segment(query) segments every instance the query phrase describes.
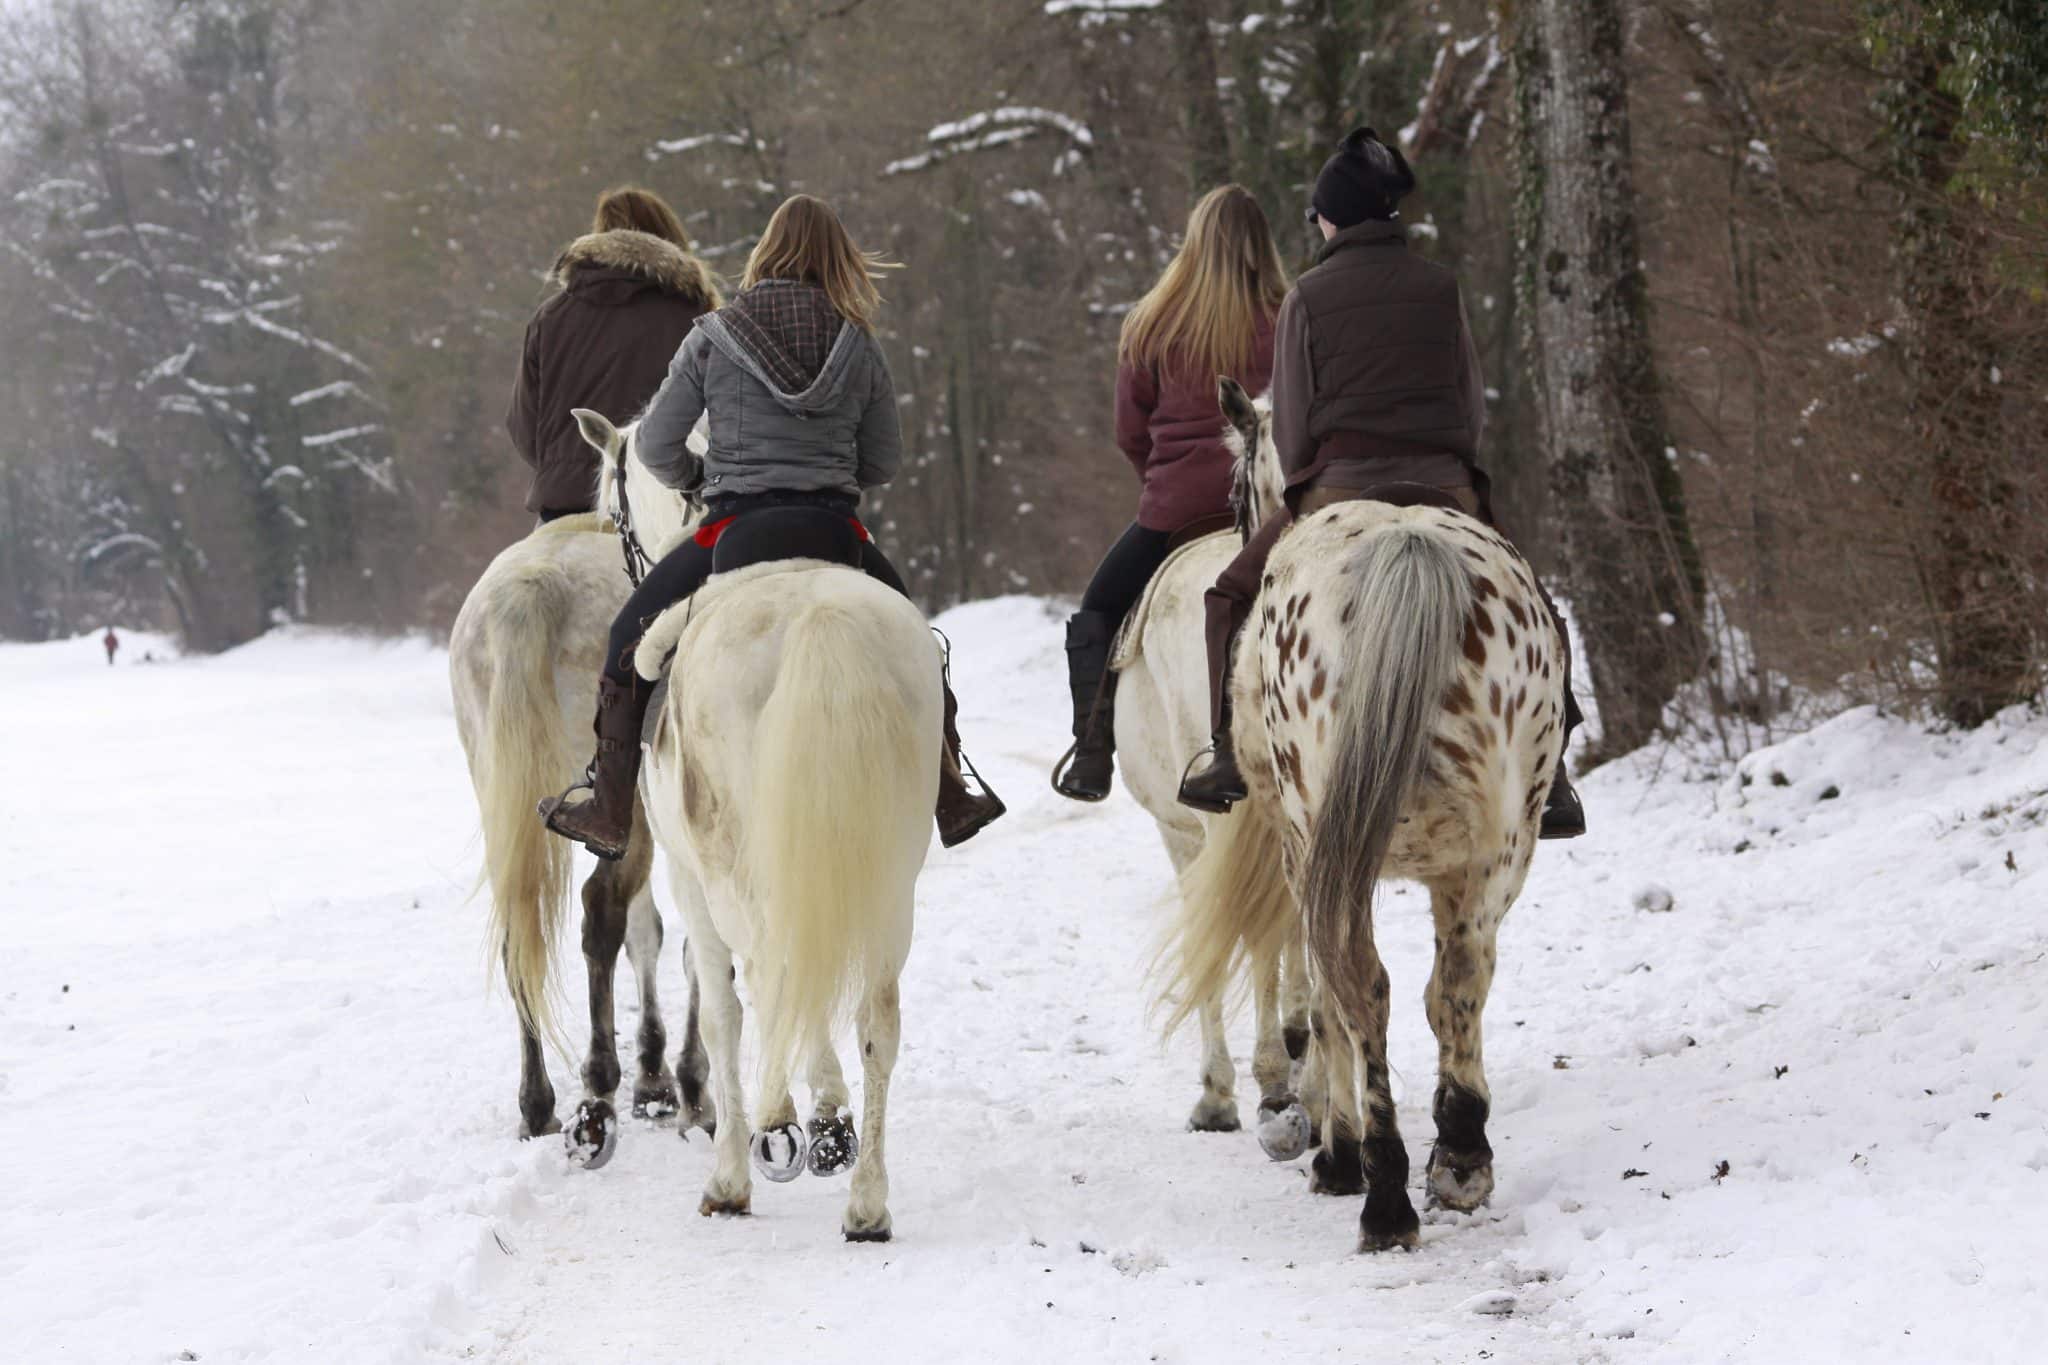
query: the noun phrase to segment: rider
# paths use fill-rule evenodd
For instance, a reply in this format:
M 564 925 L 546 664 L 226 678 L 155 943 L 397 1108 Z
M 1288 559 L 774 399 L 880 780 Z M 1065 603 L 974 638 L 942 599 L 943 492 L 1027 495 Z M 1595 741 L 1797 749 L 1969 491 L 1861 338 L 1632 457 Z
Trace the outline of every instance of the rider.
M 598 477 L 598 455 L 581 436 L 572 410 L 587 407 L 620 424 L 639 411 L 661 385 L 669 362 L 699 315 L 720 305 L 720 294 L 710 270 L 690 252 L 691 242 L 675 212 L 654 192 L 631 186 L 607 190 L 598 200 L 591 231 L 564 248 L 548 276 L 555 289 L 539 306 L 526 330 L 521 363 L 505 424 L 515 446 L 535 472 L 525 506 L 542 522 L 593 509 Z
M 1250 614 L 1271 549 L 1292 520 L 1338 502 L 1363 497 L 1446 499 L 1491 525 L 1488 479 L 1475 462 L 1486 413 L 1479 361 L 1453 274 L 1408 252 L 1396 205 L 1416 184 L 1403 154 L 1364 127 L 1351 133 L 1319 172 L 1308 217 L 1326 238 L 1314 265 L 1288 293 L 1277 322 L 1271 392 L 1273 441 L 1286 482 L 1286 510 L 1264 523 L 1206 597 L 1213 733 L 1211 762 L 1183 779 L 1179 799 L 1200 810 L 1223 811 L 1247 794 L 1234 754 L 1228 672 L 1236 634 Z M 1583 811 L 1560 760 L 1542 819 L 1541 838 L 1566 838 L 1585 832 Z M 1566 735 L 1582 718 L 1570 691 L 1569 644 L 1565 645 Z
M 888 484 L 901 460 L 900 432 L 890 375 L 871 323 L 881 301 L 873 279 L 879 261 L 857 249 L 829 204 L 800 194 L 780 205 L 748 260 L 741 290 L 727 306 L 701 318 L 678 350 L 637 431 L 638 457 L 665 485 L 698 494 L 704 501 L 703 529 L 664 556 L 627 600 L 612 627 L 594 727 L 599 747 L 582 784 L 540 806 L 547 827 L 609 859 L 624 855 L 640 758 L 640 733 L 650 690 L 635 674 L 633 656 L 647 623 L 701 586 L 711 573 L 717 540 L 739 528 L 749 537 L 783 523 L 777 509 L 824 509 L 852 524 L 863 570 L 907 597 L 905 584 L 854 517 L 862 489 Z M 943 844 L 956 845 L 1002 814 L 1004 804 L 989 790 L 971 791 L 961 774 L 953 694 L 947 685 L 941 780 L 936 812 Z M 701 415 L 707 419 L 708 452 L 701 460 L 685 444 Z M 591 797 L 572 804 L 569 794 L 586 788 Z
M 1271 373 L 1274 317 L 1288 286 L 1266 217 L 1251 193 L 1233 183 L 1210 191 L 1193 207 L 1182 246 L 1155 285 L 1127 314 L 1121 328 L 1116 394 L 1116 441 L 1137 471 L 1142 486 L 1136 518 L 1101 561 L 1065 631 L 1075 742 L 1054 770 L 1054 789 L 1075 800 L 1100 801 L 1108 795 L 1114 768 L 1113 702 L 1116 677 L 1106 667 L 1115 633 L 1173 547 L 1193 534 L 1229 526 L 1232 457 L 1224 445 L 1216 377 L 1230 375 L 1252 393 L 1264 391 Z

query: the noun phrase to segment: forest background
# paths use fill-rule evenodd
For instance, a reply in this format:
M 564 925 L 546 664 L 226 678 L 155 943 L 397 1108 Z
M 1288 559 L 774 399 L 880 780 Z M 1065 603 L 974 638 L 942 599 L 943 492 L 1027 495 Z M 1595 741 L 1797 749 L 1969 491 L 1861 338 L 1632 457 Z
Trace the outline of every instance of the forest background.
M 1118 321 L 1168 258 L 1194 198 L 1227 179 L 1257 193 L 1295 270 L 1314 259 L 1301 207 L 1331 144 L 1359 123 L 1402 141 L 1422 185 L 1403 210 L 1415 247 L 1457 270 L 1484 356 L 1491 412 L 1484 453 L 1505 526 L 1574 600 L 1609 753 L 1694 723 L 1737 746 L 1837 706 L 1877 699 L 1968 725 L 2038 693 L 2048 641 L 2048 140 L 2048 8 L 2033 0 L 1232 0 L 13 0 L 0 15 L 0 638 L 49 639 L 119 622 L 166 626 L 199 651 L 224 649 L 284 622 L 443 631 L 488 558 L 525 531 L 525 473 L 501 426 L 523 330 L 553 261 L 608 185 L 642 182 L 675 203 L 707 260 L 730 278 L 780 198 L 801 190 L 831 199 L 861 242 L 895 257 L 881 329 L 901 395 L 907 468 L 868 515 L 929 609 L 1004 592 L 1074 592 L 1135 506 L 1131 471 L 1110 440 Z

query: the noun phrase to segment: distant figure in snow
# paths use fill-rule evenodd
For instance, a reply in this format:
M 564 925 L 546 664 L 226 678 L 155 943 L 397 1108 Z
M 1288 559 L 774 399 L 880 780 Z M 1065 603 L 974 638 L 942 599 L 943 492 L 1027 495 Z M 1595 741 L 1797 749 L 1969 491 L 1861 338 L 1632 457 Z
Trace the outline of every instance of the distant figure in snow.
M 106 653 L 108 666 L 113 666 L 120 642 L 113 628 L 111 626 L 106 629 L 102 642 Z
M 1254 395 L 1266 389 L 1272 369 L 1274 320 L 1288 285 L 1265 214 L 1252 194 L 1233 183 L 1208 192 L 1190 213 L 1183 245 L 1152 289 L 1127 313 L 1120 334 L 1115 397 L 1115 440 L 1137 472 L 1141 487 L 1136 518 L 1101 561 L 1065 631 L 1075 742 L 1054 770 L 1054 787 L 1068 798 L 1093 802 L 1107 798 L 1114 770 L 1113 700 L 1116 677 L 1107 667 L 1114 636 L 1176 544 L 1231 524 L 1232 457 L 1224 443 L 1216 377 L 1227 374 Z
M 528 326 L 506 425 L 515 447 L 534 472 L 526 506 L 541 522 L 594 509 L 599 463 L 596 452 L 583 440 L 571 411 L 587 407 L 620 424 L 636 416 L 661 385 L 671 360 L 698 316 L 720 307 L 721 297 L 714 275 L 690 250 L 691 242 L 674 210 L 653 192 L 633 186 L 606 191 L 598 200 L 591 231 L 562 250 L 548 278 L 555 290 L 541 303 Z

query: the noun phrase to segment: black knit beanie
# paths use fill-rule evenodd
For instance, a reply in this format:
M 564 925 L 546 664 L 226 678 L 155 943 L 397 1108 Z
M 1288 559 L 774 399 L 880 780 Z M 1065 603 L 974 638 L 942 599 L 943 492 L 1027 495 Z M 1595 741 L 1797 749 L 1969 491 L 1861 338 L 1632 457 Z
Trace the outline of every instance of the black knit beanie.
M 1415 188 L 1415 177 L 1399 149 L 1380 140 L 1372 127 L 1354 129 L 1322 167 L 1314 187 L 1310 220 L 1318 214 L 1342 230 L 1370 219 L 1394 219 L 1399 200 Z

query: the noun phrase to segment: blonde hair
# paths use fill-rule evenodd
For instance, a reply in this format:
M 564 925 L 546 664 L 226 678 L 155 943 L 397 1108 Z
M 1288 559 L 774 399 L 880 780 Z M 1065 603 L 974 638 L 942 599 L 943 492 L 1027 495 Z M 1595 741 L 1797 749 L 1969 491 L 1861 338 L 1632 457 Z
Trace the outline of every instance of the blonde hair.
M 1226 184 L 1207 193 L 1190 213 L 1184 242 L 1153 288 L 1132 307 L 1122 323 L 1118 353 L 1119 362 L 1166 372 L 1241 376 L 1253 359 L 1257 324 L 1276 313 L 1289 285 L 1267 219 L 1254 196 L 1237 184 Z
M 821 199 L 800 193 L 785 200 L 775 212 L 748 259 L 742 283 L 742 290 L 769 279 L 795 280 L 822 287 L 841 318 L 870 331 L 882 300 L 875 283 L 881 270 L 898 268 L 896 264 L 856 247 L 833 209 Z
M 633 230 L 661 237 L 688 252 L 693 244 L 675 211 L 657 194 L 641 187 L 628 185 L 608 189 L 599 196 L 593 217 L 591 232 L 596 233 L 618 230 Z

